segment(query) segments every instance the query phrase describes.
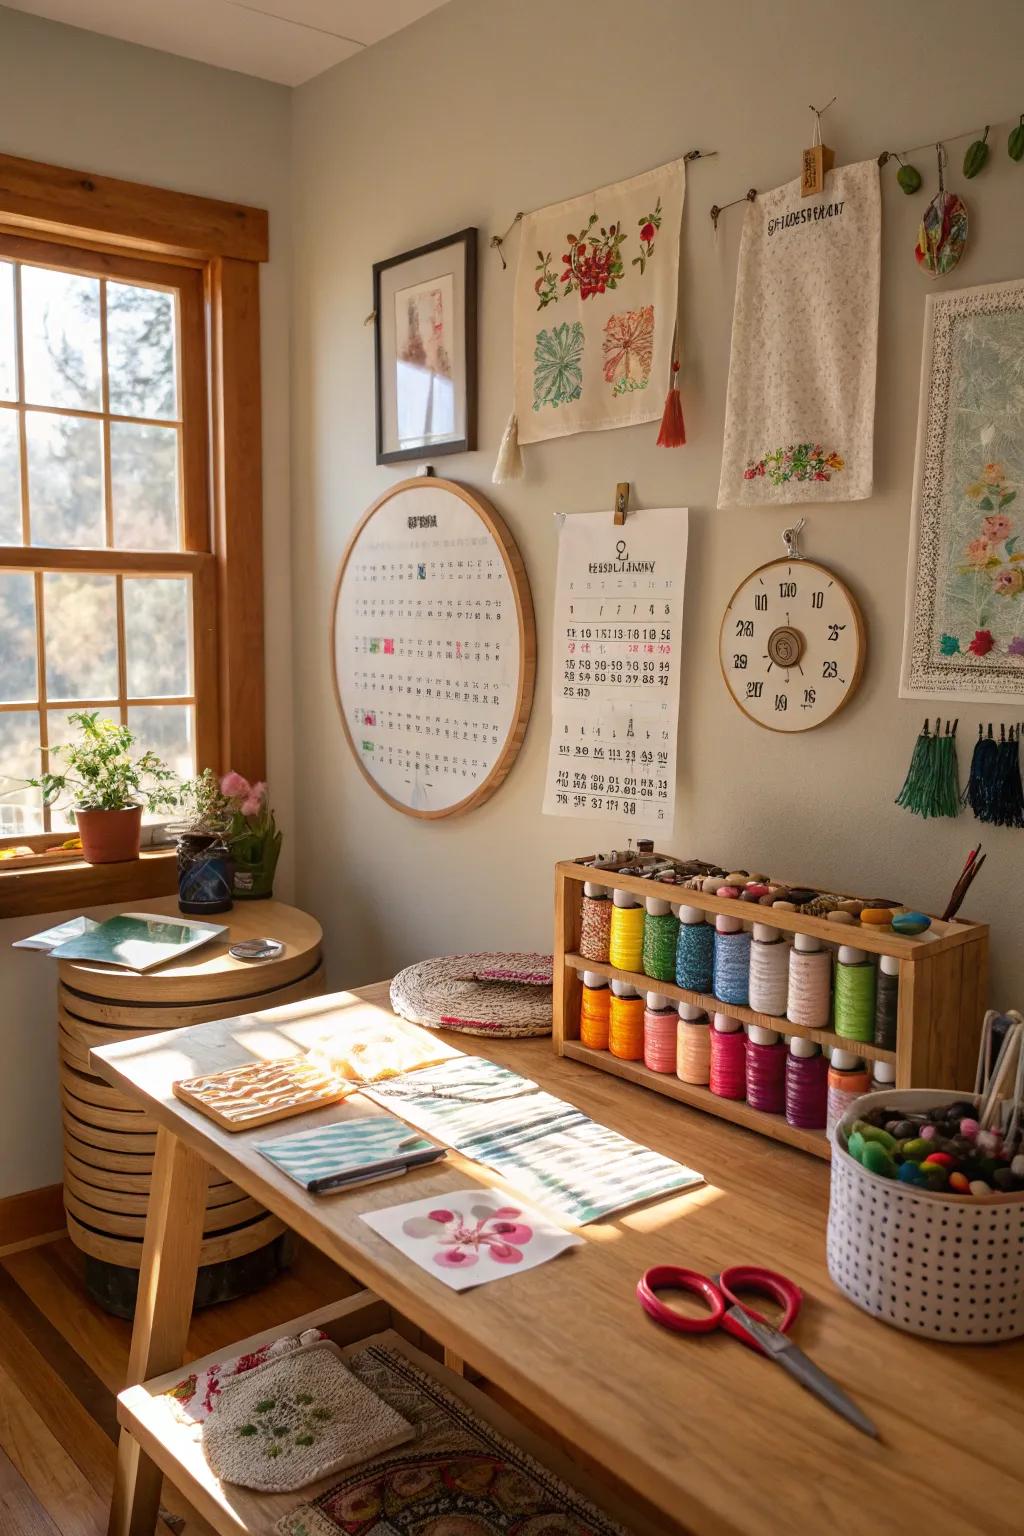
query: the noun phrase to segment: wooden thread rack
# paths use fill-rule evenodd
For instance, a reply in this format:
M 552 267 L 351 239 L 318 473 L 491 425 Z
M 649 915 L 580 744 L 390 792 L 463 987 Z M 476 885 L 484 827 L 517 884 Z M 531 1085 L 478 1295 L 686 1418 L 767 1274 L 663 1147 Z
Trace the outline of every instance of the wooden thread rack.
M 982 1018 L 988 1003 L 988 925 L 934 918 L 924 935 L 908 936 L 859 924 L 838 925 L 824 918 L 708 894 L 687 887 L 564 860 L 556 865 L 553 995 L 553 1040 L 555 1052 L 827 1159 L 831 1153 L 825 1132 L 791 1127 L 783 1117 L 752 1108 L 746 1102 L 721 1099 L 706 1087 L 687 1084 L 676 1077 L 583 1045 L 578 1037 L 583 970 L 628 982 L 642 994 L 649 991 L 703 1008 L 710 1015 L 720 1011 L 747 1024 L 758 1024 L 787 1036 L 802 1035 L 828 1047 L 837 1046 L 868 1060 L 894 1063 L 897 1089 L 916 1087 L 970 1089 L 973 1085 Z M 899 963 L 896 1050 L 889 1050 L 841 1036 L 830 1028 L 814 1029 L 658 980 L 584 957 L 579 953 L 583 883 L 632 892 L 640 902 L 650 897 L 703 910 L 712 922 L 720 912 L 790 933 L 812 934 L 828 946 L 851 945 L 869 953 L 894 957 Z

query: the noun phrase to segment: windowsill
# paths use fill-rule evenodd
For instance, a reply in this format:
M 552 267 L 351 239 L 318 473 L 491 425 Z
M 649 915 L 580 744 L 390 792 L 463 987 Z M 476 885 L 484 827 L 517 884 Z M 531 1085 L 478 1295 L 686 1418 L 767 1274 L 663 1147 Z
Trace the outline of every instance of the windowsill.
M 145 848 L 138 859 L 114 864 L 92 865 L 79 859 L 28 869 L 5 870 L 0 862 L 0 919 L 69 910 L 80 912 L 91 907 L 169 894 L 177 888 L 176 851 L 174 847 Z

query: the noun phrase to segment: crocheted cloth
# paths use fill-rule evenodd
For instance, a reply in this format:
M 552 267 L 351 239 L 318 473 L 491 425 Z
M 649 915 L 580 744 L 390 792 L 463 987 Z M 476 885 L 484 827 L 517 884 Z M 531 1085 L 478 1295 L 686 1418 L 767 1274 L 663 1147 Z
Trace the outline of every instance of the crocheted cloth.
M 552 1033 L 552 956 L 533 953 L 500 952 L 439 957 L 410 966 L 395 975 L 390 988 L 391 1005 L 400 1016 L 424 1026 L 495 1037 L 528 1037 Z
M 232 1378 L 246 1373 L 265 1363 L 326 1339 L 328 1335 L 317 1329 L 306 1329 L 298 1337 L 284 1336 L 258 1347 L 255 1351 L 215 1362 L 200 1372 L 191 1372 L 163 1395 L 172 1400 L 176 1417 L 183 1423 L 202 1424 L 211 1414 L 222 1391 Z
M 418 1371 L 402 1353 L 372 1344 L 347 1360 L 354 1374 L 416 1427 L 416 1441 L 353 1470 L 327 1491 L 282 1518 L 276 1527 L 281 1536 L 425 1536 L 593 1536 L 630 1535 L 518 1446 L 504 1438 L 431 1377 Z
M 361 1463 L 413 1437 L 414 1429 L 406 1419 L 347 1369 L 336 1346 L 328 1340 L 273 1359 L 226 1384 L 203 1429 L 203 1448 L 211 1469 L 222 1480 L 262 1491 L 287 1491 L 301 1487 L 342 1468 Z

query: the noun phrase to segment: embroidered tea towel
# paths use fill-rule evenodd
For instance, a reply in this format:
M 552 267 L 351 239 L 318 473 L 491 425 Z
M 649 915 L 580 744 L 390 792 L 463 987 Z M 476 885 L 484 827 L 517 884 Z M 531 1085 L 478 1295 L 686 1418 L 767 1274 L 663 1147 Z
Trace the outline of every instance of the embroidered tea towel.
M 638 176 L 534 212 L 523 217 L 514 298 L 514 396 L 519 442 L 528 443 L 567 434 L 660 420 L 671 381 L 677 311 L 680 232 L 685 186 L 685 162 L 681 159 Z
M 799 179 L 761 195 L 748 205 L 741 239 L 734 312 L 719 507 L 860 500 L 871 495 L 880 266 L 881 213 L 878 164 L 872 159 L 828 172 L 823 193 L 801 199 Z

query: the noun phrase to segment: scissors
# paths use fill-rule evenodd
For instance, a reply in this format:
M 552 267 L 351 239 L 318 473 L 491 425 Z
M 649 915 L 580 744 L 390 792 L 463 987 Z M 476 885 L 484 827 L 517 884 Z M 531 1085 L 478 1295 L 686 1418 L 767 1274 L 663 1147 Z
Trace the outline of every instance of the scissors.
M 862 1432 L 877 1439 L 877 1427 L 842 1390 L 786 1336 L 800 1310 L 803 1298 L 800 1288 L 785 1276 L 760 1266 L 732 1266 L 713 1278 L 686 1268 L 664 1265 L 648 1269 L 637 1284 L 637 1297 L 643 1310 L 659 1325 L 680 1334 L 707 1334 L 721 1328 L 741 1343 L 782 1365 L 798 1382 Z M 668 1289 L 692 1292 L 708 1304 L 708 1314 L 696 1317 L 683 1315 L 660 1300 L 657 1292 Z M 739 1299 L 739 1291 L 765 1296 L 782 1308 L 782 1316 L 775 1325 Z

